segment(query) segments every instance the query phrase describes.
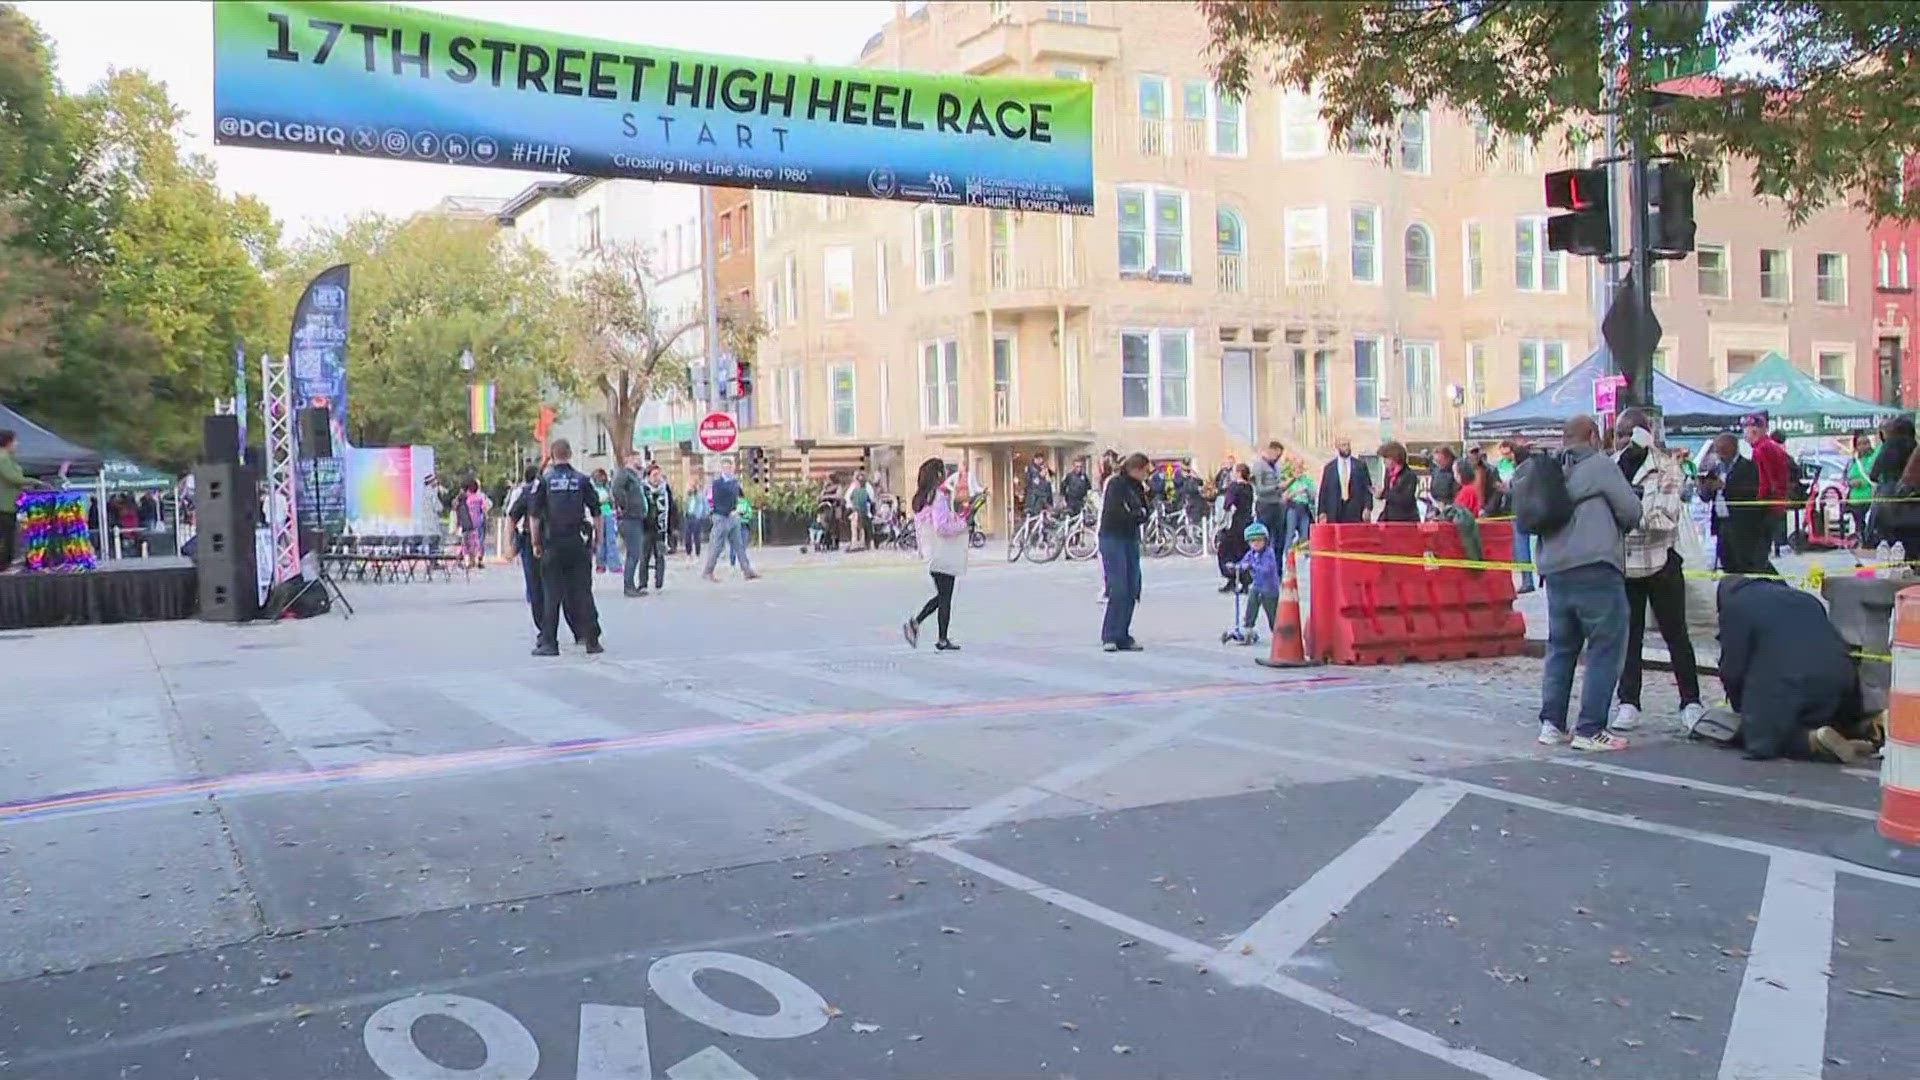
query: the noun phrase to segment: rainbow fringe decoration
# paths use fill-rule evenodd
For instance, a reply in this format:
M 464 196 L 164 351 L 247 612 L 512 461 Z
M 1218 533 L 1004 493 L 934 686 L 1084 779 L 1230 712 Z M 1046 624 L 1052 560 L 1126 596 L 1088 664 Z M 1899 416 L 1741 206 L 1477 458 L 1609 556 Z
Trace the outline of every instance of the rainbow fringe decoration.
M 85 501 L 86 492 L 64 491 L 29 491 L 20 495 L 18 517 L 26 568 L 31 571 L 82 571 L 95 569 L 96 563 L 90 540 Z

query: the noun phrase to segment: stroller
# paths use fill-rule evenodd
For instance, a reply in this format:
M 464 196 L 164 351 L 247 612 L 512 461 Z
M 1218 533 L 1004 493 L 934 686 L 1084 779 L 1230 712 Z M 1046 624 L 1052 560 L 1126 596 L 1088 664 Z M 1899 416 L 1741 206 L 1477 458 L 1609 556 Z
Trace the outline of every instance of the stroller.
M 1260 641 L 1260 635 L 1257 627 L 1244 625 L 1242 600 L 1250 588 L 1252 578 L 1251 571 L 1244 569 L 1238 572 L 1235 589 L 1231 590 L 1234 599 L 1233 620 L 1228 630 L 1223 632 L 1220 639 L 1222 644 L 1254 645 Z
M 842 500 L 836 496 L 823 496 L 817 505 L 815 515 L 808 528 L 808 544 L 801 547 L 801 553 L 838 550 L 841 545 L 841 533 L 846 523 L 846 511 Z

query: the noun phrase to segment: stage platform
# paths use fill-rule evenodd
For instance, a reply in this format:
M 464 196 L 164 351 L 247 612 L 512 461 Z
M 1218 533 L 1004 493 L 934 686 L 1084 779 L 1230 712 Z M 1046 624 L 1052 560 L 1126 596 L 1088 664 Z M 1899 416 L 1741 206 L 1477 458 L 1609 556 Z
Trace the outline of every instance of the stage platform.
M 14 572 L 0 575 L 0 630 L 108 623 L 186 619 L 194 616 L 197 604 L 197 572 L 191 560 L 180 556 L 104 561 L 98 570 L 78 572 Z

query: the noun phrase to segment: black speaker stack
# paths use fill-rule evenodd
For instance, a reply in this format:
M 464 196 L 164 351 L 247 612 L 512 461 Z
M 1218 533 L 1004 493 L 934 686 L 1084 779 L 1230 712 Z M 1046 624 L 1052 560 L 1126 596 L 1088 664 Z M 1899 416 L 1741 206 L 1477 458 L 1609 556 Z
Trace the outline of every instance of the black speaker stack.
M 255 536 L 258 501 L 253 470 L 231 460 L 202 463 L 194 469 L 199 616 L 204 621 L 239 623 L 251 620 L 258 614 L 258 583 Z M 208 451 L 211 456 L 215 449 L 210 443 Z

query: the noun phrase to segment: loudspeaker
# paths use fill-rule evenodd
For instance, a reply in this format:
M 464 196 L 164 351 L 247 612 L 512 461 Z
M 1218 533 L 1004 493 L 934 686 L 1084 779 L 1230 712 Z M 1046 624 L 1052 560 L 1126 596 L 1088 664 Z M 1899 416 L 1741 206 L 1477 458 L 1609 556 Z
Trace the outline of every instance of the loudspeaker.
M 333 453 L 330 422 L 330 409 L 326 406 L 311 406 L 298 411 L 298 440 L 300 457 L 304 459 L 331 457 Z
M 208 463 L 239 462 L 241 455 L 238 421 L 238 417 L 231 414 L 216 414 L 203 417 L 203 450 L 201 460 Z
M 242 622 L 254 619 L 258 610 L 258 584 L 255 545 L 257 496 L 252 471 L 236 463 L 206 463 L 194 469 L 196 521 L 197 525 L 195 558 L 198 578 L 199 617 L 205 621 Z

